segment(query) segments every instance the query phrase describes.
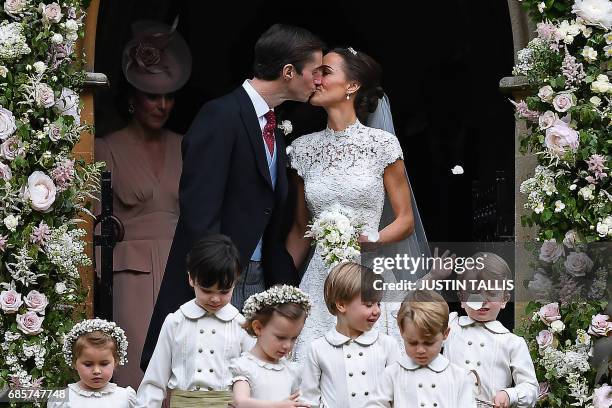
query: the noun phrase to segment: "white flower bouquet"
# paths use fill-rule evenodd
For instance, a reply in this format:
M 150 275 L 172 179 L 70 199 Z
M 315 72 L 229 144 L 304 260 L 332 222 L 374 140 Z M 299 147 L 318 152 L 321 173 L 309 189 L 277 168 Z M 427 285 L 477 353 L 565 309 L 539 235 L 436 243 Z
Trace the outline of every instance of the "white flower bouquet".
M 317 246 L 320 250 L 320 254 L 326 266 L 331 268 L 341 262 L 357 260 L 360 255 L 360 247 L 357 239 L 360 233 L 361 225 L 356 222 L 354 212 L 351 210 L 338 204 L 335 204 L 327 210 L 320 213 L 311 223 L 305 237 L 313 238 L 313 244 Z

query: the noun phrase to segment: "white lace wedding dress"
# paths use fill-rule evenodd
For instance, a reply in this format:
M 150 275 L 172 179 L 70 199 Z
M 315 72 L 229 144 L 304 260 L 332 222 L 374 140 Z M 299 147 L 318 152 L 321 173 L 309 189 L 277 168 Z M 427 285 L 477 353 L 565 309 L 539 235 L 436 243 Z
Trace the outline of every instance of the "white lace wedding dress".
M 403 159 L 403 154 L 398 140 L 394 135 L 383 130 L 368 127 L 357 121 L 342 131 L 325 130 L 300 137 L 293 142 L 289 153 L 291 165 L 304 180 L 305 195 L 306 203 L 312 217 L 316 218 L 321 212 L 338 203 L 353 210 L 359 224 L 363 225 L 364 230 L 378 231 L 385 198 L 383 176 L 385 168 L 399 159 Z M 294 351 L 295 358 L 300 362 L 304 357 L 307 345 L 324 334 L 335 325 L 336 318 L 328 312 L 324 301 L 323 292 L 324 282 L 329 271 L 325 265 L 317 248 L 300 283 L 300 288 L 311 296 L 313 303 L 312 310 L 298 339 Z M 401 340 L 393 312 L 388 304 L 383 303 L 381 316 L 375 327 L 379 331 L 392 335 L 401 343 Z

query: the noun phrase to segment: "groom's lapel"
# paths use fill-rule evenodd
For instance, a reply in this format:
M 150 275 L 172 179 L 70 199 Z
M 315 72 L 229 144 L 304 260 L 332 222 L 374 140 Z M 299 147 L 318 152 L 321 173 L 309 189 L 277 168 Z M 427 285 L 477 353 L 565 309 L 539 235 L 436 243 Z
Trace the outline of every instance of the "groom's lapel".
M 240 113 L 242 121 L 246 129 L 253 148 L 259 172 L 266 180 L 270 188 L 272 188 L 272 183 L 267 161 L 264 142 L 258 119 L 252 102 L 248 95 L 242 86 L 234 92 L 237 98 L 240 108 Z

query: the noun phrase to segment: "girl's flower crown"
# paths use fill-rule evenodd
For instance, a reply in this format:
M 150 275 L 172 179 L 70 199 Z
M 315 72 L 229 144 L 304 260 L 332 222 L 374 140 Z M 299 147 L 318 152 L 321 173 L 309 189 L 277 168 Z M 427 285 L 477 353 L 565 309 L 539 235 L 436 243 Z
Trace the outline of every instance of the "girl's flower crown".
M 281 286 L 274 286 L 265 291 L 250 296 L 246 301 L 243 308 L 243 314 L 247 320 L 253 318 L 263 307 L 287 303 L 295 303 L 303 307 L 307 315 L 309 314 L 311 306 L 310 296 L 296 287 L 288 285 L 283 285 Z
M 117 326 L 115 322 L 111 322 L 101 319 L 95 318 L 82 321 L 74 325 L 72 329 L 67 333 L 64 339 L 63 352 L 66 363 L 71 367 L 73 360 L 73 348 L 74 344 L 79 337 L 84 334 L 96 331 L 100 331 L 110 336 L 115 340 L 118 350 L 119 360 L 118 364 L 123 365 L 127 363 L 127 352 L 128 342 L 124 330 Z

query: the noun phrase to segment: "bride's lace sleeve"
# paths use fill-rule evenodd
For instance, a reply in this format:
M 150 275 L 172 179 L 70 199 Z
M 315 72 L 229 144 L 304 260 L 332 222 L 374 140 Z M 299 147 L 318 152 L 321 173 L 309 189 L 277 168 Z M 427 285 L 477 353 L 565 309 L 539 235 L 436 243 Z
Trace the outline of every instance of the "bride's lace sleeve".
M 404 158 L 400 144 L 396 136 L 383 130 L 373 129 L 373 134 L 376 156 L 378 158 L 379 172 L 384 173 L 385 168 L 396 161 Z
M 305 175 L 312 162 L 313 149 L 312 148 L 312 135 L 304 135 L 293 141 L 289 148 L 288 156 L 291 168 L 295 169 L 300 177 L 304 178 Z

